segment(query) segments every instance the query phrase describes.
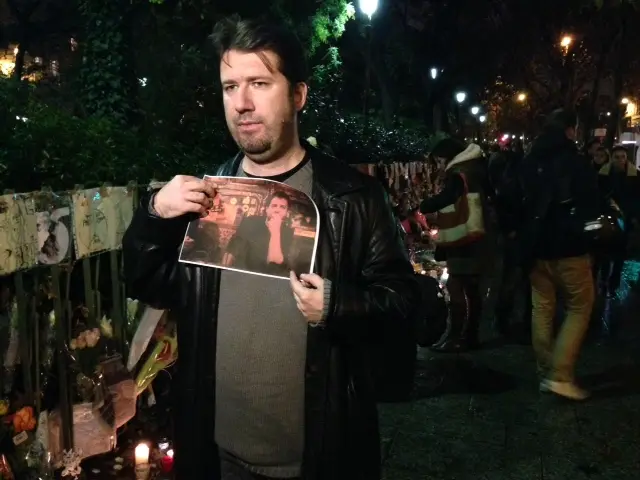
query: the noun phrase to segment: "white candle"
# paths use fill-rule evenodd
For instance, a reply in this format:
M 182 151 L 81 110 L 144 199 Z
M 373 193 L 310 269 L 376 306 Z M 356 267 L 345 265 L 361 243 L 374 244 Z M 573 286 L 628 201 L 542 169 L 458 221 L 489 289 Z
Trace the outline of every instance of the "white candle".
M 148 464 L 149 461 L 150 449 L 148 445 L 144 443 L 140 443 L 142 444 L 137 445 L 135 449 L 135 465 L 141 465 Z

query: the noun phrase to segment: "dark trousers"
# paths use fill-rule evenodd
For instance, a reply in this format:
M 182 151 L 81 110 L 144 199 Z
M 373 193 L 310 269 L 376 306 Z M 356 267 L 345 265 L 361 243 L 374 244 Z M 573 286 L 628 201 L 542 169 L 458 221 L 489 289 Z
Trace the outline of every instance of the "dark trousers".
M 625 262 L 627 258 L 628 242 L 628 236 L 625 236 L 618 245 L 612 247 L 606 251 L 597 251 L 593 256 L 593 271 L 594 281 L 596 286 L 600 292 L 605 293 L 614 294 L 620 286 L 622 273 Z
M 450 312 L 452 331 L 451 333 L 460 340 L 473 343 L 477 343 L 478 339 L 478 329 L 482 311 L 483 303 L 480 284 L 480 277 L 476 275 L 460 275 L 452 274 L 447 282 L 447 287 L 450 297 Z
M 222 455 L 221 456 L 220 464 L 221 466 L 221 480 L 284 480 L 286 479 L 276 479 L 254 473 L 239 465 Z M 291 478 L 286 480 L 301 480 L 299 478 Z
M 531 306 L 531 290 L 529 278 L 520 263 L 516 247 L 514 241 L 507 241 L 504 249 L 499 291 L 495 309 L 495 325 L 501 334 L 514 333 L 530 334 Z M 512 325 L 516 311 L 516 303 L 518 298 L 522 298 L 524 303 L 522 312 L 515 320 L 515 325 Z

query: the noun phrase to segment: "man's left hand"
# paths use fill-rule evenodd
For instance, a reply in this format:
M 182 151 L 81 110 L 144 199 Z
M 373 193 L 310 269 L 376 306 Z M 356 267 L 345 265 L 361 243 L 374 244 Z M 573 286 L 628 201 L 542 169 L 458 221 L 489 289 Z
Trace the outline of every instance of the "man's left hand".
M 309 323 L 317 323 L 322 322 L 324 302 L 324 279 L 316 274 L 301 274 L 299 280 L 294 272 L 290 272 L 290 281 L 294 297 L 298 308 Z

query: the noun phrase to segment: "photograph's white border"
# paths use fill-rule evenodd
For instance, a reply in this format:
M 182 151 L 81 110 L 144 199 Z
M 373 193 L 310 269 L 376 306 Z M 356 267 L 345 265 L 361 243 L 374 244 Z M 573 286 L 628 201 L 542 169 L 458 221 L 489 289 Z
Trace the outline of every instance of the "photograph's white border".
M 229 179 L 245 181 L 246 180 L 253 180 L 263 182 L 268 182 L 286 187 L 285 190 L 295 190 L 306 196 L 314 207 L 316 211 L 316 229 L 309 273 L 314 273 L 319 238 L 320 224 L 320 215 L 318 207 L 311 197 L 311 196 L 282 182 L 264 178 L 241 177 L 233 176 L 219 176 L 205 175 L 203 179 Z M 202 262 L 196 262 L 181 259 L 184 246 L 184 239 L 179 254 L 179 262 L 189 264 L 205 267 L 233 271 L 266 277 L 285 280 L 289 280 L 289 277 L 285 277 L 261 273 L 252 271 L 233 268 L 220 265 L 213 265 Z M 184 235 L 186 239 L 189 226 Z

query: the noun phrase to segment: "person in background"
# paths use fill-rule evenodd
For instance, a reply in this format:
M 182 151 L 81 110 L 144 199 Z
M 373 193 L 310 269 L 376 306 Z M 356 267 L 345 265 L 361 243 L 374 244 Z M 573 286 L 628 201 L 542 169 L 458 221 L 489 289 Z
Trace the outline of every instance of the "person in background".
M 481 290 L 481 280 L 486 273 L 490 262 L 490 235 L 486 235 L 483 239 L 461 246 L 450 247 L 436 246 L 436 261 L 446 261 L 449 277 L 447 284 L 451 300 L 449 324 L 442 338 L 432 346 L 432 350 L 445 353 L 450 352 L 459 352 L 476 348 L 479 344 L 478 332 L 483 304 L 483 296 Z M 488 182 L 487 163 L 481 148 L 475 144 L 467 144 L 455 139 L 449 138 L 440 141 L 434 148 L 431 155 L 440 164 L 445 167 L 444 187 L 438 194 L 425 198 L 420 205 L 421 212 L 425 214 L 434 213 L 455 204 L 467 191 L 480 194 L 486 231 L 490 231 L 487 198 L 486 193 L 489 189 Z
M 627 149 L 622 146 L 615 146 L 612 150 L 611 161 L 601 167 L 598 177 L 600 189 L 605 198 L 613 200 L 622 212 L 625 223 L 624 234 L 616 248 L 612 247 L 610 252 L 611 258 L 610 273 L 605 281 L 608 296 L 613 296 L 620 285 L 623 267 L 625 261 L 627 257 L 630 232 L 637 228 L 640 220 L 640 201 L 638 168 L 629 160 Z
M 589 160 L 595 165 L 594 159 L 595 155 L 598 150 L 602 145 L 600 139 L 596 138 L 590 140 L 585 144 L 584 148 L 584 152 L 588 160 Z
M 489 160 L 489 175 L 492 192 L 492 200 L 497 215 L 499 235 L 500 249 L 502 255 L 501 272 L 497 275 L 500 279 L 494 317 L 494 327 L 501 336 L 508 340 L 513 340 L 520 343 L 526 339 L 528 344 L 530 336 L 531 300 L 528 276 L 523 270 L 520 261 L 517 233 L 523 212 L 522 190 L 520 182 L 520 172 L 524 156 L 510 149 L 493 153 Z M 524 306 L 521 316 L 513 323 L 516 303 L 519 293 L 523 299 Z
M 584 232 L 585 220 L 599 217 L 600 206 L 596 174 L 587 161 L 579 154 L 575 144 L 577 116 L 573 111 L 556 110 L 548 117 L 542 133 L 534 142 L 530 154 L 524 159 L 521 174 L 524 201 L 523 220 L 519 233 L 521 254 L 526 264 L 530 264 L 530 277 L 532 292 L 532 329 L 533 345 L 537 360 L 541 392 L 552 392 L 568 399 L 583 400 L 590 394 L 575 384 L 575 365 L 589 325 L 594 299 L 594 287 L 591 267 L 590 246 Z M 557 290 L 563 290 L 565 318 L 556 339 L 554 339 L 554 319 L 556 315 Z
M 591 158 L 592 164 L 595 170 L 599 172 L 602 168 L 604 166 L 610 162 L 610 156 L 609 152 L 605 147 L 598 144 L 598 145 L 593 154 Z

